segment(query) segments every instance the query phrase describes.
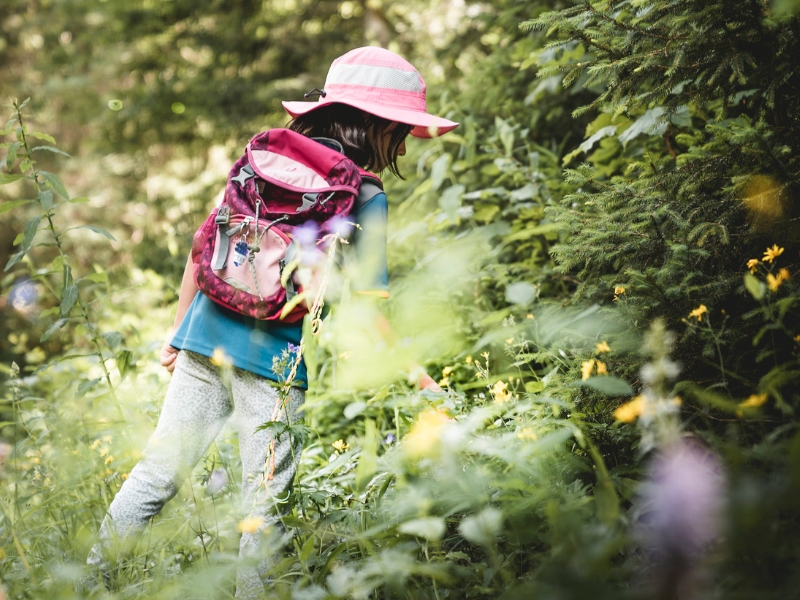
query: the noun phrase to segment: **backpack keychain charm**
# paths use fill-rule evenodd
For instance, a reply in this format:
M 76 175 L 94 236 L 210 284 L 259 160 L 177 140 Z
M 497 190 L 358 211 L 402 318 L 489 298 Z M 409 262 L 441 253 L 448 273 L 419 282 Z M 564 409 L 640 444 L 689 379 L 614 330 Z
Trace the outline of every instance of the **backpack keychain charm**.
M 239 238 L 234 247 L 233 262 L 236 268 L 244 264 L 244 263 L 247 258 L 248 252 L 248 247 L 244 233 Z

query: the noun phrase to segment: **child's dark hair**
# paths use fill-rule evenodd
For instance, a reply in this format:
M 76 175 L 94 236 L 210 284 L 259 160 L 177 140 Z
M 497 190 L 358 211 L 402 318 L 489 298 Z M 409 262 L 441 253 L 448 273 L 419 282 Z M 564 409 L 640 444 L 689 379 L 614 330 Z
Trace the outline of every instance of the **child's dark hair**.
M 387 168 L 394 174 L 402 179 L 397 163 L 399 150 L 403 142 L 413 128 L 412 126 L 394 122 L 368 113 L 359 109 L 343 104 L 334 103 L 296 117 L 289 123 L 288 129 L 310 137 L 325 137 L 334 139 L 340 142 L 344 149 L 344 154 L 363 169 L 380 171 Z M 386 147 L 380 142 L 389 130 L 390 140 Z

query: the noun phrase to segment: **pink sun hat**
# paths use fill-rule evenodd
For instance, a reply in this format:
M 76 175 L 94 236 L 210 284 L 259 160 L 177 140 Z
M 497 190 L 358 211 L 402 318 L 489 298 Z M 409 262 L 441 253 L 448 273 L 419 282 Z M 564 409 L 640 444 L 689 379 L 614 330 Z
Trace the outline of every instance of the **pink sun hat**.
M 333 61 L 327 75 L 324 87 L 317 102 L 289 101 L 282 102 L 285 109 L 293 118 L 334 103 L 346 104 L 382 118 L 414 126 L 411 132 L 412 136 L 423 138 L 437 137 L 457 127 L 458 123 L 426 113 L 426 86 L 419 72 L 407 61 L 391 51 L 376 47 L 362 47 L 350 51 Z

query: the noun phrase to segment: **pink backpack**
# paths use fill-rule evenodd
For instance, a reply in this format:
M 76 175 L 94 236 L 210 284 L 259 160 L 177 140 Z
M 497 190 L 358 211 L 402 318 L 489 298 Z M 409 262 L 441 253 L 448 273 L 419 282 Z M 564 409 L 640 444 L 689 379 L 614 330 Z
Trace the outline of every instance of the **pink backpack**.
M 360 169 L 346 156 L 322 143 L 286 129 L 273 129 L 257 135 L 248 143 L 245 154 L 234 164 L 228 176 L 224 199 L 195 234 L 192 249 L 195 282 L 199 290 L 216 303 L 245 315 L 264 320 L 278 320 L 286 303 L 305 289 L 294 270 L 291 276 L 282 277 L 285 267 L 318 262 L 323 258 L 325 236 L 337 230 L 353 209 L 360 193 L 374 195 L 383 189 L 380 180 Z M 313 298 L 307 298 L 291 309 L 283 320 L 291 323 L 303 319 Z M 342 148 L 335 140 L 324 141 Z

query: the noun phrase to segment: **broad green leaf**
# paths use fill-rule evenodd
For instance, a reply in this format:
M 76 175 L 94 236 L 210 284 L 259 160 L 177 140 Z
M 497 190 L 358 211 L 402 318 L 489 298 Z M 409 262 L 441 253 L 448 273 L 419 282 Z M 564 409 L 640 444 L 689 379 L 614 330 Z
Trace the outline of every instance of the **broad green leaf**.
M 104 333 L 103 332 L 102 336 L 108 344 L 112 350 L 119 346 L 122 340 L 122 333 L 115 331 Z
M 298 557 L 302 563 L 306 563 L 311 557 L 314 552 L 315 548 L 315 536 L 310 534 L 308 538 L 301 548 Z
M 116 353 L 115 357 L 116 365 L 121 377 L 124 378 L 129 371 L 132 364 L 133 355 L 131 351 L 123 349 Z
M 20 206 L 24 205 L 28 203 L 33 202 L 33 200 L 17 200 L 13 201 L 8 201 L 0 204 L 0 214 L 10 211 Z
M 62 293 L 62 298 L 60 308 L 62 316 L 67 317 L 78 299 L 78 286 L 74 284 L 65 288 Z
M 597 142 L 604 138 L 615 134 L 618 126 L 616 125 L 612 125 L 601 128 L 593 135 L 588 138 L 575 150 L 566 155 L 563 160 L 563 164 L 567 164 L 575 157 L 582 153 L 589 152 Z
M 367 408 L 367 403 L 363 401 L 357 401 L 349 404 L 345 407 L 344 412 L 344 416 L 348 419 L 352 419 L 361 414 Z
M 652 135 L 661 135 L 666 131 L 667 123 L 662 119 L 666 111 L 663 107 L 656 107 L 647 111 L 619 136 L 619 140 L 624 146 L 630 141 L 643 134 Z
M 51 325 L 40 338 L 40 342 L 43 342 L 50 338 L 55 332 L 63 327 L 67 323 L 69 319 L 65 318 L 60 318 Z
M 628 383 L 621 379 L 611 376 L 595 376 L 581 382 L 582 386 L 590 388 L 600 392 L 606 395 L 615 396 L 630 396 L 634 394 L 634 391 Z
M 79 398 L 84 396 L 102 380 L 102 378 L 94 378 L 96 379 L 86 380 L 82 381 L 77 388 L 76 397 Z
M 38 195 L 38 199 L 42 207 L 45 212 L 49 211 L 53 204 L 53 195 L 52 191 L 48 190 L 41 190 Z
M 59 178 L 55 174 L 45 171 L 39 171 L 39 173 L 46 181 L 55 192 L 60 196 L 66 200 L 69 200 L 69 195 L 64 185 Z
M 35 138 L 40 140 L 49 142 L 51 145 L 56 143 L 55 139 L 51 136 L 47 134 L 39 132 L 29 132 L 28 136 L 29 135 Z
M 451 154 L 444 154 L 435 160 L 431 167 L 431 174 L 432 190 L 435 191 L 440 188 L 446 177 L 448 168 L 451 161 Z
M 75 204 L 80 203 L 84 203 L 89 201 L 89 197 L 76 197 L 78 198 L 72 198 L 67 202 Z
M 113 241 L 116 241 L 112 234 L 111 234 L 106 230 L 102 228 L 92 225 L 83 225 L 70 228 L 67 231 L 78 229 L 88 229 L 96 233 L 100 234 L 109 239 Z
M 766 288 L 764 284 L 753 275 L 748 273 L 744 277 L 744 286 L 753 298 L 759 301 L 763 299 L 765 294 Z
M 0 185 L 2 185 L 15 182 L 26 177 L 24 175 L 4 173 L 0 172 Z
M 27 251 L 28 250 L 22 250 L 11 256 L 4 269 L 4 271 L 7 271 L 21 261 Z
M 22 243 L 22 247 L 24 250 L 28 250 L 38 230 L 39 225 L 42 219 L 42 215 L 37 215 L 29 220 L 26 224 L 24 228 Z
M 398 528 L 400 532 L 405 534 L 423 538 L 429 541 L 439 541 L 443 536 L 446 529 L 446 525 L 443 518 L 438 517 L 422 517 L 402 523 Z
M 82 278 L 83 280 L 87 280 L 96 283 L 102 283 L 108 281 L 108 275 L 104 272 L 96 272 L 98 273 L 93 273 Z
M 9 171 L 11 170 L 16 160 L 17 156 L 17 152 L 22 143 L 16 142 L 9 145 L 8 152 L 6 158 L 6 166 Z
M 478 513 L 474 515 L 466 517 L 459 526 L 459 531 L 466 540 L 479 545 L 486 546 L 491 546 L 501 530 L 502 522 L 502 512 L 496 508 L 487 506 Z
M 538 295 L 538 291 L 536 287 L 529 283 L 525 282 L 517 282 L 508 286 L 505 292 L 506 300 L 510 303 L 523 307 L 527 307 Z
M 54 153 L 60 154 L 70 158 L 72 157 L 69 154 L 52 146 L 42 145 L 44 146 L 38 146 L 32 149 L 31 153 L 38 151 L 48 151 Z
M 365 421 L 365 433 L 361 443 L 362 449 L 357 466 L 354 487 L 356 491 L 363 491 L 377 470 L 377 456 L 379 433 L 374 423 L 370 418 Z

